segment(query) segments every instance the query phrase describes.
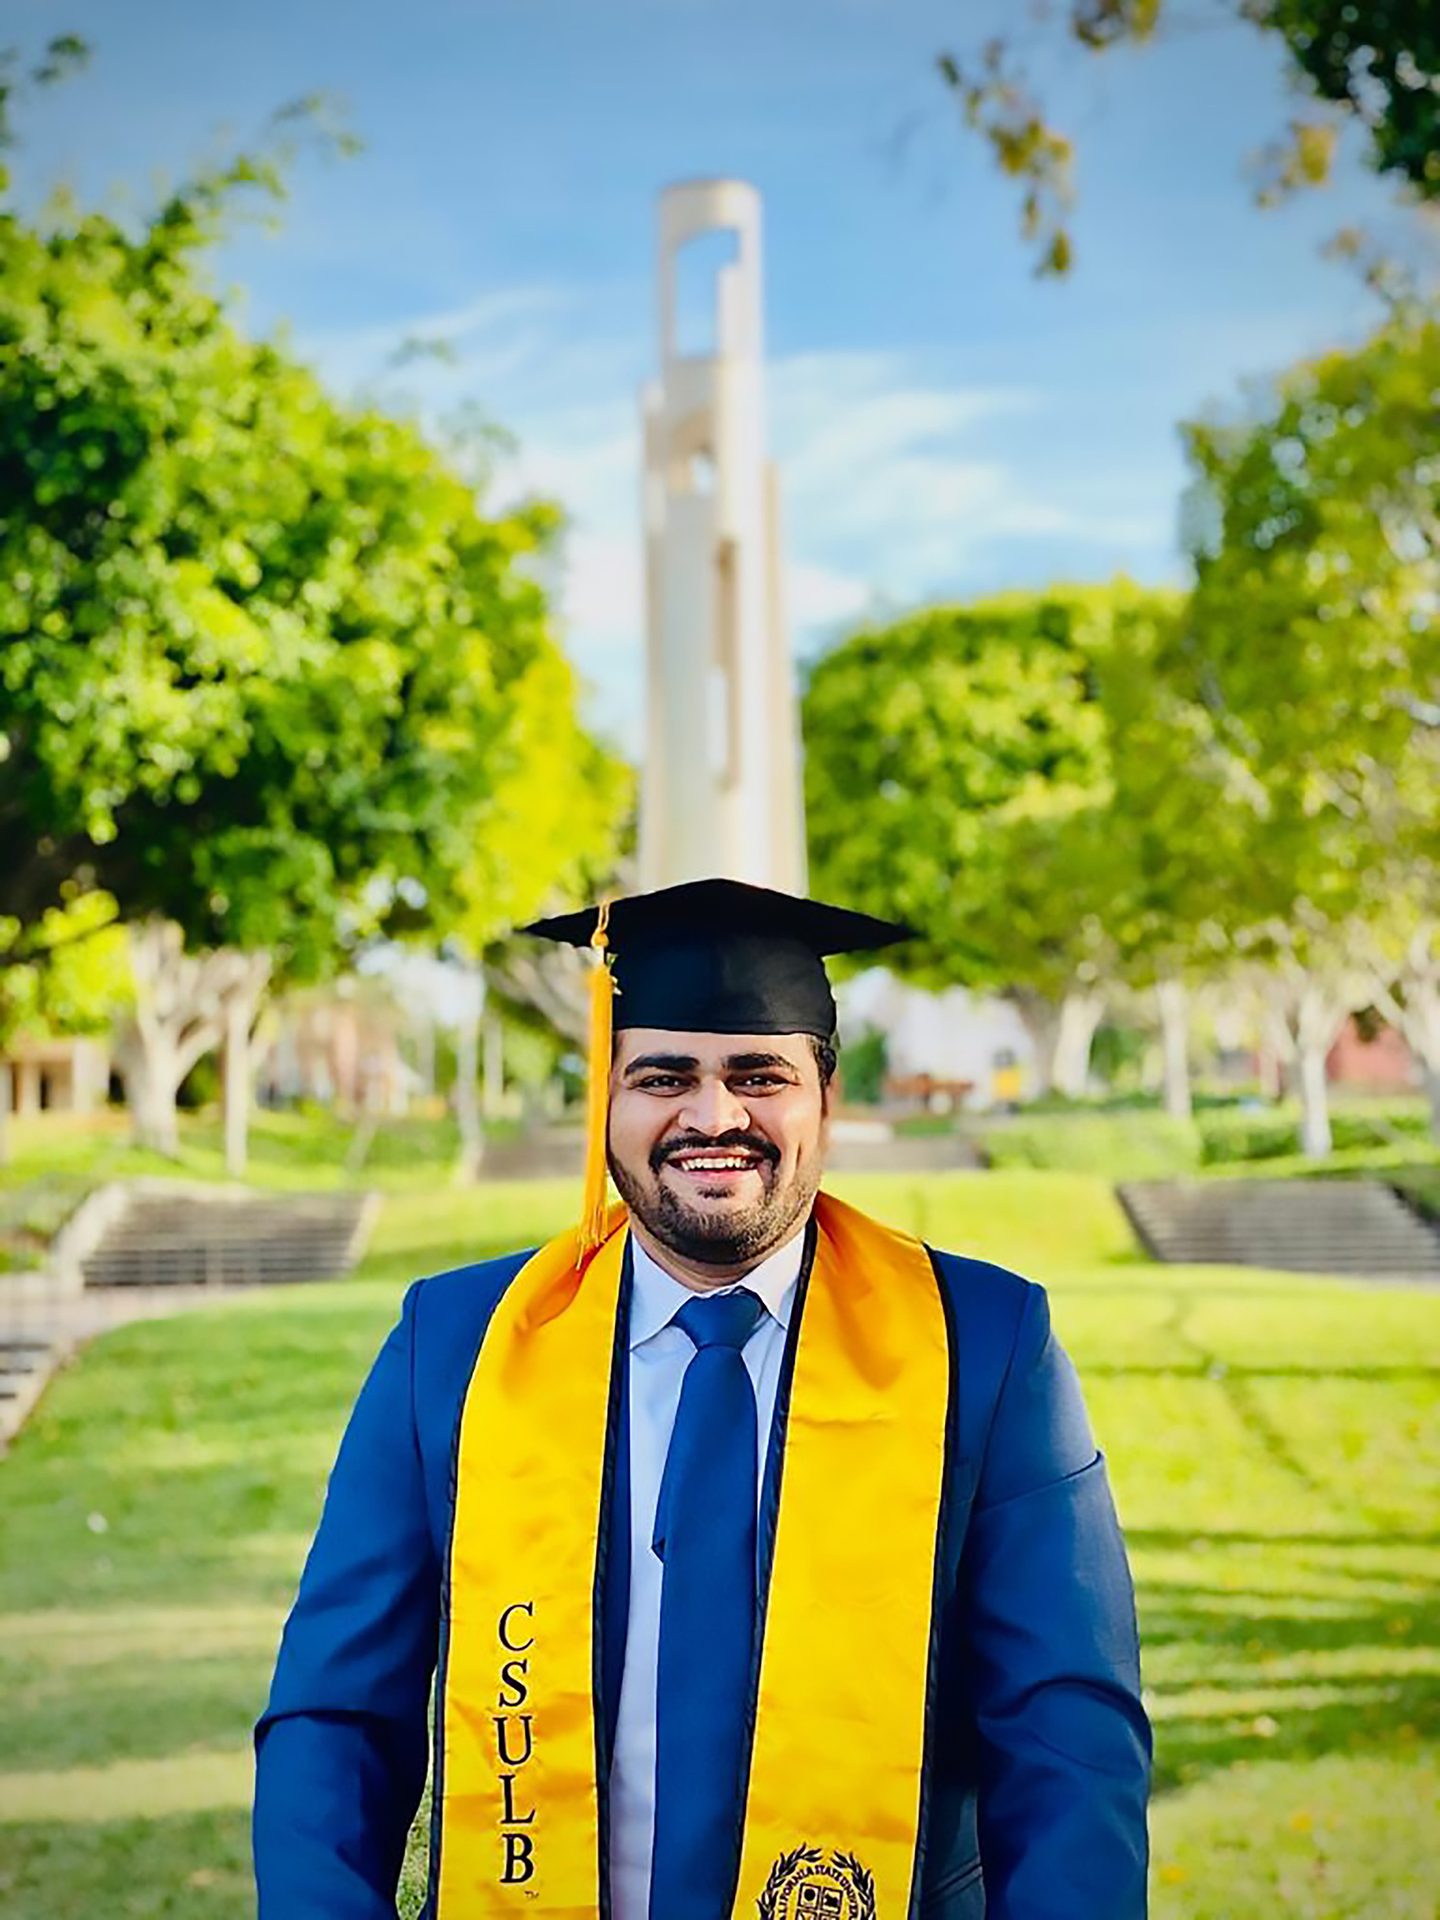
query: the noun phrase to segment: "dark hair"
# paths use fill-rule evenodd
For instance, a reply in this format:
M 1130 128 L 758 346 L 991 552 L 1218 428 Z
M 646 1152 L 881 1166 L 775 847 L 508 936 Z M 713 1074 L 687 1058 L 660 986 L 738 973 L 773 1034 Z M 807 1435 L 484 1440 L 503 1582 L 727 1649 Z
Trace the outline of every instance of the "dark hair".
M 828 1088 L 836 1073 L 838 1064 L 838 1049 L 834 1038 L 823 1039 L 815 1035 L 808 1036 L 818 1072 L 822 1090 Z

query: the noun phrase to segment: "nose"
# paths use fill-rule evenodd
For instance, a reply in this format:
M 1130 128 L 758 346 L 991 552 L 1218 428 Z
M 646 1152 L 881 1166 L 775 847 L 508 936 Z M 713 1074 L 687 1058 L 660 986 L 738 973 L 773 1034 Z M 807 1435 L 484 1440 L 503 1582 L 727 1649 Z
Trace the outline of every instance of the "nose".
M 748 1110 L 719 1076 L 706 1077 L 700 1081 L 677 1120 L 682 1129 L 713 1137 L 732 1131 L 746 1129 L 749 1124 Z

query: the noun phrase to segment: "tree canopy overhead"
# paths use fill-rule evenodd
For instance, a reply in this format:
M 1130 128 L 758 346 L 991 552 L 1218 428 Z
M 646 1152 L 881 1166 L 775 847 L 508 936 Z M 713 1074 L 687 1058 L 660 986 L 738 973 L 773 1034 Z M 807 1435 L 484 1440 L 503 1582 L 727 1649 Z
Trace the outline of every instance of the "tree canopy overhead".
M 897 964 L 925 983 L 1061 991 L 1088 953 L 1103 944 L 1111 972 L 1155 967 L 1170 940 L 1183 944 L 1197 914 L 1194 850 L 1202 832 L 1175 776 L 1189 754 L 1184 717 L 1166 697 L 1158 672 L 1177 631 L 1182 596 L 1120 580 L 1093 586 L 1058 586 L 930 610 L 851 637 L 812 669 L 804 704 L 811 857 L 827 889 L 915 924 L 923 938 L 897 951 Z M 858 810 L 855 795 L 879 794 Z
M 1176 784 L 1181 734 L 1152 688 L 1156 661 L 1177 617 L 1177 595 L 1116 583 L 1013 594 L 927 612 L 851 637 L 814 666 L 804 698 L 807 804 L 812 864 L 817 890 L 915 925 L 921 937 L 896 950 L 894 969 L 923 986 L 963 985 L 1014 994 L 1059 1082 L 1072 1091 L 1082 1080 L 1105 983 L 1124 978 L 1149 987 L 1175 968 L 1203 904 L 1204 861 L 1195 857 L 1198 830 Z
M 466 481 L 413 425 L 338 402 L 275 344 L 244 339 L 200 273 L 214 193 L 179 194 L 136 236 L 93 212 L 30 225 L 11 207 L 0 211 L 0 825 L 14 853 L 0 874 L 0 911 L 28 925 L 55 905 L 75 878 L 113 894 L 124 917 L 165 916 L 198 945 L 281 946 L 315 961 L 340 935 L 473 908 L 472 873 L 500 794 L 522 811 L 529 787 L 549 795 L 595 754 L 578 732 L 573 682 L 554 644 L 543 593 L 527 563 L 558 524 L 547 503 L 488 514 Z M 526 911 L 556 876 L 531 859 L 510 874 L 516 910 Z M 532 724 L 537 675 L 547 689 L 548 728 Z
M 495 511 L 458 450 L 375 405 L 342 402 L 277 342 L 247 339 L 206 277 L 206 256 L 239 193 L 280 187 L 275 157 L 241 155 L 131 227 L 60 198 L 33 218 L 0 186 L 0 641 L 0 967 L 43 955 L 57 908 L 102 895 L 130 928 L 134 1003 L 117 1052 L 142 1132 L 162 1146 L 173 1137 L 173 1094 L 186 1065 L 225 1034 L 227 1059 L 244 1051 L 252 1008 L 272 974 L 319 974 L 366 937 L 426 930 L 480 946 L 539 907 L 580 861 L 603 859 L 628 798 L 622 769 L 580 726 L 576 681 L 554 635 L 537 563 L 560 524 L 556 508 L 538 500 Z M 9 86 L 0 73 L 0 145 Z
M 1440 816 L 1440 326 L 1427 314 L 1401 310 L 1360 347 L 1302 362 L 1237 414 L 1190 423 L 1185 435 L 1197 482 L 1189 505 L 1197 581 L 1168 673 L 1190 712 L 1201 714 L 1231 802 L 1211 817 L 1230 836 L 1232 881 L 1216 910 L 1234 945 L 1272 961 L 1272 983 L 1292 982 L 1286 1020 L 1311 1006 L 1310 1070 L 1317 1097 L 1323 1095 L 1323 1054 L 1347 1013 L 1373 998 L 1401 1028 L 1426 1073 L 1440 1136 L 1440 895 L 1435 892 Z M 1311 1138 L 1324 1140 L 1323 1116 L 1316 1116 Z
M 1371 801 L 1433 724 L 1440 675 L 1440 324 L 1424 313 L 1400 312 L 1359 347 L 1307 360 L 1252 397 L 1249 408 L 1188 423 L 1183 432 L 1196 483 L 1186 509 L 1198 581 L 1189 620 L 1196 692 L 1213 712 L 1221 737 L 1259 772 L 1294 787 L 1293 804 L 1311 815 L 1322 805 L 1355 806 Z
M 1068 0 L 1041 14 L 1040 29 L 1092 55 L 1158 38 L 1169 29 L 1191 31 L 1237 18 L 1284 43 L 1291 77 L 1311 103 L 1257 159 L 1257 195 L 1264 204 L 1328 178 L 1339 135 L 1347 124 L 1360 128 L 1371 166 L 1421 201 L 1440 201 L 1440 16 L 1431 0 L 1205 0 L 1197 10 L 1173 0 Z M 1031 86 L 1020 35 L 1006 29 L 978 48 L 940 54 L 937 65 L 968 123 L 987 144 L 996 162 L 1021 188 L 1023 233 L 1035 249 L 1038 274 L 1064 275 L 1074 260 L 1069 218 L 1074 202 L 1074 141 L 1053 123 Z
M 897 963 L 925 984 L 1015 985 L 1017 951 L 1034 967 L 1037 943 L 1020 930 L 1028 911 L 1043 911 L 1043 889 L 1027 905 L 1014 862 L 1015 847 L 1039 823 L 1074 822 L 1097 803 L 1109 779 L 1103 726 L 1084 635 L 1083 589 L 1074 595 L 1019 594 L 918 613 L 885 628 L 862 630 L 822 657 L 810 672 L 803 703 L 807 822 L 816 891 L 915 925 L 921 937 L 897 951 Z

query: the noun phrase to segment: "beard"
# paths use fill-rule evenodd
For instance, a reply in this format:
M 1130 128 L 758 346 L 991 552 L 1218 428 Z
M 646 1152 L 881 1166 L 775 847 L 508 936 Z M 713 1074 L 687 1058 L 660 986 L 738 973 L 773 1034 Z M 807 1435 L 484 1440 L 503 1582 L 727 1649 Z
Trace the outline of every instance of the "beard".
M 789 1178 L 780 1179 L 777 1155 L 770 1143 L 749 1135 L 734 1135 L 718 1141 L 669 1142 L 653 1155 L 643 1175 L 625 1167 L 610 1153 L 608 1160 L 611 1176 L 625 1205 L 657 1243 L 684 1260 L 723 1268 L 759 1261 L 787 1241 L 813 1205 L 822 1178 L 823 1157 L 819 1144 L 800 1158 Z M 661 1172 L 666 1160 L 686 1147 L 748 1147 L 763 1154 L 760 1170 L 763 1192 L 757 1200 L 743 1207 L 730 1203 L 707 1206 L 702 1198 L 688 1201 L 663 1180 Z

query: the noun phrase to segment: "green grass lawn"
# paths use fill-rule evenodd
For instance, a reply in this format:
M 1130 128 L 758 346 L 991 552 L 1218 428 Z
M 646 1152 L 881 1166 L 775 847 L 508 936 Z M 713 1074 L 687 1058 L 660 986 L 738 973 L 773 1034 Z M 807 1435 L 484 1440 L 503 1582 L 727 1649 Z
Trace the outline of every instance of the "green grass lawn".
M 9 1161 L 0 1169 L 0 1272 L 33 1268 L 43 1261 L 48 1240 L 88 1192 L 112 1180 L 148 1177 L 225 1181 L 223 1129 L 218 1114 L 182 1112 L 179 1118 L 180 1148 L 175 1160 L 132 1145 L 130 1118 L 120 1110 L 106 1109 L 87 1116 L 53 1113 L 12 1120 L 8 1128 Z M 356 1188 L 386 1192 L 432 1190 L 455 1164 L 459 1153 L 459 1132 L 452 1116 L 385 1118 L 362 1125 L 324 1109 L 309 1107 L 302 1111 L 256 1111 L 251 1118 L 246 1185 L 274 1190 L 311 1191 Z M 516 1124 L 504 1120 L 490 1128 L 495 1137 L 513 1135 Z
M 448 1113 L 434 1117 L 381 1117 L 366 1125 L 309 1105 L 302 1110 L 255 1110 L 250 1124 L 247 1183 L 259 1186 L 310 1190 L 350 1185 L 389 1189 L 433 1185 L 437 1170 L 452 1164 L 458 1149 L 458 1128 Z M 132 1145 L 129 1116 L 119 1109 L 104 1109 L 90 1115 L 50 1114 L 12 1120 L 9 1127 L 9 1162 L 0 1172 L 0 1197 L 39 1188 L 91 1187 L 110 1179 L 140 1175 L 217 1180 L 225 1179 L 223 1126 L 217 1111 L 181 1112 L 179 1154 L 175 1160 Z M 500 1130 L 513 1133 L 513 1123 L 504 1122 Z M 363 1145 L 363 1157 L 349 1163 Z
M 1248 1271 L 1160 1268 L 1138 1257 L 1104 1182 L 1077 1174 L 1022 1173 L 837 1179 L 836 1190 L 943 1245 L 1004 1260 L 1046 1281 L 1108 1455 L 1139 1581 L 1147 1683 L 1159 1738 L 1153 1911 L 1158 1919 L 1434 1920 L 1440 1893 L 1435 1770 L 1440 1741 L 1439 1295 Z M 252 1911 L 247 1858 L 248 1739 L 346 1408 L 410 1276 L 541 1236 L 562 1223 L 575 1198 L 571 1182 L 426 1191 L 407 1176 L 390 1195 L 366 1264 L 347 1282 L 240 1297 L 186 1318 L 123 1328 L 90 1349 L 51 1389 L 0 1472 L 0 1920 L 238 1920 Z

